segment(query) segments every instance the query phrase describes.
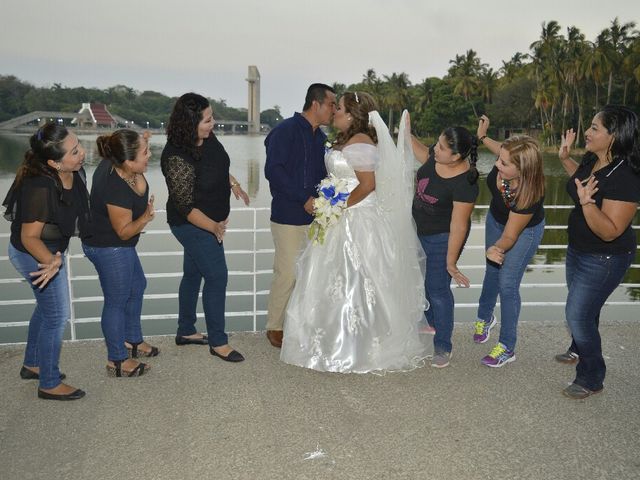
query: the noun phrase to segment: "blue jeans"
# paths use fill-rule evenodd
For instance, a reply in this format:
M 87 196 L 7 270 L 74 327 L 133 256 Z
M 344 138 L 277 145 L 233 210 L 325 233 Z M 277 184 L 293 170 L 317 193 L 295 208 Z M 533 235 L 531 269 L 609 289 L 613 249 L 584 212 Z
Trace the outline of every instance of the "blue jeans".
M 147 283 L 135 247 L 94 247 L 83 243 L 82 247 L 85 254 L 97 270 L 104 298 L 101 320 L 101 326 L 107 348 L 109 361 L 121 361 L 128 358 L 128 353 L 124 342 L 139 343 L 143 341 L 140 319 L 143 301 L 143 296 Z
M 39 367 L 39 385 L 41 389 L 52 389 L 60 384 L 60 371 L 58 366 L 65 325 L 70 316 L 69 290 L 67 274 L 63 258 L 63 262 L 58 273 L 53 277 L 43 289 L 33 285 L 29 273 L 38 271 L 38 261 L 28 253 L 24 253 L 18 250 L 9 242 L 8 251 L 9 259 L 18 272 L 26 279 L 34 294 L 36 301 L 36 306 L 29 323 L 27 344 L 25 352 L 24 365 L 28 367 Z
M 565 314 L 579 356 L 574 383 L 590 390 L 598 390 L 602 388 L 606 372 L 606 367 L 602 354 L 601 339 L 598 328 L 599 315 L 602 307 L 609 296 L 621 282 L 635 255 L 635 252 L 614 255 L 598 254 L 585 254 L 568 246 L 566 258 L 566 276 L 568 291 Z
M 451 278 L 446 267 L 446 261 L 448 248 L 449 233 L 418 236 L 426 256 L 425 292 L 429 307 L 425 314 L 428 323 L 435 328 L 436 332 L 434 338 L 434 349 L 436 353 L 452 351 L 451 337 L 453 332 L 454 314 L 454 299 L 451 287 Z
M 498 295 L 500 296 L 500 319 L 501 323 L 499 341 L 510 350 L 514 351 L 517 338 L 517 326 L 521 307 L 520 284 L 526 268 L 541 242 L 544 231 L 544 220 L 537 225 L 524 229 L 511 249 L 507 251 L 502 265 L 497 265 L 487 260 L 481 295 L 479 300 L 478 319 L 488 323 L 491 321 Z M 496 221 L 490 212 L 486 216 L 485 237 L 485 250 L 496 243 L 503 233 L 505 226 Z
M 216 237 L 212 234 L 191 224 L 186 224 L 177 226 L 171 226 L 171 231 L 184 248 L 183 267 L 183 275 L 179 289 L 179 313 L 177 335 L 186 336 L 196 333 L 196 310 L 200 287 L 203 277 L 204 281 L 202 300 L 210 347 L 215 347 L 228 344 L 228 338 L 225 332 L 225 303 L 228 274 L 223 245 L 218 243 Z

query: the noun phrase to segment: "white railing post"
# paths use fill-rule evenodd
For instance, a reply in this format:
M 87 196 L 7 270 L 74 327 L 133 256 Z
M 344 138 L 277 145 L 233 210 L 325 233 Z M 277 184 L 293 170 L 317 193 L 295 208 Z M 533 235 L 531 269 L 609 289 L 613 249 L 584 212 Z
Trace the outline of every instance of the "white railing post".
M 255 332 L 257 329 L 257 293 L 256 295 L 257 287 L 257 210 L 253 209 L 253 265 L 252 275 L 253 285 L 253 331 Z
M 76 340 L 77 338 L 76 333 L 75 316 L 74 297 L 72 280 L 71 257 L 67 248 L 67 252 L 65 255 L 65 266 L 67 269 L 67 278 L 69 298 L 70 312 L 70 320 L 69 318 L 71 336 L 71 340 Z

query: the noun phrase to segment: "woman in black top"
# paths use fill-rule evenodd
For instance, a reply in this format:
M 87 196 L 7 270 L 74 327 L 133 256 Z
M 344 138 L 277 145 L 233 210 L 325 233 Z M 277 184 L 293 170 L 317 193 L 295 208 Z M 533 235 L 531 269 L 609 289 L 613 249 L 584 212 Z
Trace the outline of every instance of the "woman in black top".
M 19 375 L 24 379 L 39 379 L 38 396 L 43 399 L 64 400 L 75 400 L 83 397 L 86 392 L 61 382 L 66 376 L 59 371 L 58 364 L 65 325 L 70 316 L 70 302 L 67 270 L 64 264 L 64 253 L 68 246 L 69 238 L 87 225 L 89 216 L 88 197 L 82 167 L 86 155 L 76 135 L 61 125 L 47 122 L 30 139 L 30 149 L 26 152 L 24 161 L 3 204 L 7 207 L 5 216 L 12 220 L 10 242 L 8 248 L 9 258 L 16 269 L 31 285 L 36 301 L 36 307 L 31 318 L 23 366 Z
M 454 299 L 450 286 L 452 277 L 460 287 L 469 287 L 469 280 L 456 266 L 469 233 L 471 215 L 479 190 L 477 183 L 478 173 L 476 168 L 477 156 L 477 139 L 464 127 L 451 127 L 444 130 L 434 147 L 428 148 L 412 136 L 412 145 L 415 156 L 422 165 L 417 172 L 417 188 L 412 209 L 418 235 L 427 258 L 425 285 L 425 291 L 429 307 L 424 314 L 430 327 L 435 327 L 433 367 L 440 368 L 448 366 L 451 355 L 454 318 Z
M 108 352 L 107 371 L 109 375 L 130 377 L 139 376 L 149 369 L 148 365 L 134 359 L 140 356 L 151 357 L 158 355 L 159 350 L 143 341 L 140 319 L 146 282 L 142 266 L 135 248 L 141 232 L 154 217 L 153 196 L 149 197 L 149 186 L 144 175 L 150 156 L 148 133 L 143 135 L 128 129 L 120 129 L 109 135 L 99 136 L 96 141 L 99 154 L 103 159 L 94 172 L 91 191 L 92 237 L 83 238 L 83 250 L 98 272 L 104 298 L 101 325 Z
M 566 189 L 576 205 L 569 215 L 568 228 L 569 242 L 566 259 L 566 272 L 568 291 L 565 314 L 574 341 L 568 352 L 557 356 L 557 360 L 572 364 L 579 358 L 574 382 L 562 392 L 570 398 L 581 399 L 602 391 L 606 370 L 598 327 L 600 312 L 606 300 L 619 284 L 634 259 L 637 243 L 631 224 L 640 201 L 640 149 L 638 116 L 626 107 L 609 105 L 603 108 L 594 118 L 585 133 L 586 153 L 579 164 L 570 157 L 570 149 L 576 135 L 571 128 L 563 138 L 559 155 L 563 166 L 570 176 Z
M 179 311 L 177 335 L 175 340 L 177 345 L 196 344 L 209 345 L 211 354 L 231 362 L 240 362 L 245 358 L 228 345 L 228 338 L 225 332 L 225 301 L 228 273 L 224 252 L 223 241 L 230 209 L 230 193 L 243 200 L 248 206 L 249 198 L 234 177 L 229 174 L 230 160 L 223 146 L 212 132 L 214 123 L 212 110 L 207 99 L 194 93 L 187 93 L 180 97 L 174 107 L 167 128 L 167 143 L 162 153 L 161 166 L 168 187 L 167 220 L 174 235 L 184 248 L 183 275 L 179 290 Z M 201 284 L 204 277 L 202 300 L 208 336 L 197 332 L 195 326 L 197 318 L 196 309 Z
M 483 115 L 480 120 L 477 132 L 478 138 L 498 157 L 493 168 L 487 177 L 487 184 L 492 195 L 490 209 L 486 217 L 485 232 L 486 255 L 487 261 L 473 339 L 477 343 L 484 343 L 488 340 L 491 328 L 496 324 L 496 318 L 493 314 L 498 295 L 500 296 L 501 325 L 498 344 L 480 361 L 488 367 L 500 367 L 515 360 L 515 348 L 517 336 L 517 326 L 521 305 L 520 284 L 526 268 L 541 242 L 544 231 L 544 210 L 543 205 L 545 180 L 543 172 L 543 160 L 538 143 L 528 136 L 514 136 L 501 143 L 488 138 L 489 118 Z

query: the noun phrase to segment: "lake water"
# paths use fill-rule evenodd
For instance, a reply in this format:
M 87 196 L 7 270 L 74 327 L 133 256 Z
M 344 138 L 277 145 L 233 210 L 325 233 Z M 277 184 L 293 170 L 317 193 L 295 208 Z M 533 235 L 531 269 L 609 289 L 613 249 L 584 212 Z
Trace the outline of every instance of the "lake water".
M 252 207 L 270 207 L 269 186 L 263 174 L 265 155 L 262 136 L 229 136 L 218 137 L 231 157 L 231 172 L 249 193 Z M 456 289 L 456 321 L 469 322 L 474 320 L 476 309 L 467 305 L 478 301 L 483 275 L 484 249 L 473 247 L 483 245 L 484 233 L 482 228 L 487 209 L 476 208 L 473 214 L 473 229 L 459 265 L 472 282 L 472 289 Z M 566 297 L 566 287 L 557 285 L 564 283 L 564 269 L 556 267 L 564 262 L 565 249 L 539 249 L 532 263 L 541 267 L 526 272 L 523 284 L 543 284 L 547 286 L 522 288 L 523 302 L 563 302 Z M 179 277 L 156 278 L 154 274 L 181 272 L 181 256 L 161 253 L 155 256 L 141 257 L 145 273 L 150 275 L 146 295 L 177 294 Z M 28 136 L 0 136 L 0 194 L 3 199 L 28 146 Z M 229 232 L 225 238 L 228 265 L 231 272 L 253 271 L 253 256 L 228 252 L 253 249 L 253 234 L 246 232 Z M 74 296 L 84 300 L 74 304 L 76 318 L 100 317 L 102 301 L 85 298 L 101 296 L 98 279 L 73 281 Z M 545 156 L 545 172 L 547 179 L 546 205 L 569 205 L 570 201 L 565 191 L 566 176 L 555 155 Z M 147 176 L 157 209 L 164 209 L 167 193 L 159 162 L 166 138 L 160 134 L 151 138 L 152 155 Z M 251 330 L 254 326 L 253 315 L 233 315 L 238 312 L 253 311 L 253 295 L 233 294 L 227 297 L 228 331 Z M 180 246 L 171 234 L 144 234 L 138 245 L 138 252 L 180 252 Z M 562 321 L 564 317 L 562 305 L 549 306 L 523 306 L 521 317 L 523 321 Z M 143 315 L 177 314 L 177 300 L 173 298 L 151 298 L 145 300 Z M 0 322 L 28 321 L 34 305 L 0 305 Z M 493 165 L 494 156 L 482 151 L 478 165 L 482 178 L 478 205 L 488 205 L 490 197 L 484 178 Z M 0 301 L 12 299 L 31 299 L 32 295 L 24 283 L 1 283 Z M 175 319 L 144 320 L 143 327 L 145 334 L 170 334 L 175 332 Z M 87 151 L 86 169 L 89 180 L 98 161 L 95 145 L 95 136 L 81 135 L 80 140 Z M 0 279 L 16 278 L 17 274 L 6 258 L 8 237 L 2 235 L 0 242 Z M 229 279 L 228 292 L 254 291 L 253 276 L 232 274 Z M 605 307 L 603 319 L 630 319 L 638 316 L 636 306 Z M 253 211 L 238 211 L 231 214 L 229 229 L 244 229 L 253 227 Z M 26 326 L 0 328 L 0 343 L 26 340 Z M 80 323 L 75 326 L 77 339 L 102 337 L 98 323 Z M 566 225 L 569 210 L 546 208 L 546 225 Z M 620 287 L 609 300 L 621 302 L 640 299 L 640 288 Z M 565 229 L 545 231 L 542 245 L 566 245 L 567 238 Z M 96 276 L 93 266 L 85 259 L 73 259 L 72 270 L 74 276 Z M 263 270 L 272 268 L 272 253 L 256 253 L 256 270 Z M 269 231 L 256 233 L 256 243 L 259 249 L 273 249 Z M 148 230 L 168 230 L 164 213 L 158 213 L 154 221 L 148 225 Z M 269 290 L 271 274 L 261 274 L 256 277 L 256 292 Z M 269 210 L 257 211 L 258 228 L 269 229 Z M 624 283 L 640 284 L 640 268 L 627 272 Z M 256 296 L 256 310 L 266 311 L 266 294 Z M 72 254 L 82 253 L 79 242 L 73 238 L 69 249 Z M 9 222 L 0 219 L 0 235 L 9 233 Z M 257 315 L 256 329 L 264 329 L 265 315 Z M 232 198 L 232 208 L 244 207 L 242 203 Z M 637 214 L 634 224 L 639 223 Z

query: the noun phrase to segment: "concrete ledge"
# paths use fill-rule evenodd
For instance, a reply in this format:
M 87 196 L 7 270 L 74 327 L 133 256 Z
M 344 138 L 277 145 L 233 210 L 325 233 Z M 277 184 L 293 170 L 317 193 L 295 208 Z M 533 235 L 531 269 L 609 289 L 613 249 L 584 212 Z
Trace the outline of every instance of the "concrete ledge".
M 205 346 L 176 347 L 171 336 L 148 339 L 161 348 L 160 356 L 149 360 L 153 370 L 139 379 L 111 379 L 105 374 L 106 351 L 102 342 L 88 341 L 65 343 L 60 364 L 70 383 L 89 392 L 84 399 L 73 402 L 42 401 L 36 398 L 37 382 L 20 380 L 23 346 L 0 346 L 0 377 L 4 380 L 0 395 L 0 478 L 5 479 L 205 479 L 446 479 L 640 479 L 640 330 L 637 322 L 604 325 L 601 329 L 608 368 L 605 392 L 584 401 L 571 401 L 559 393 L 573 379 L 574 367 L 554 363 L 552 356 L 568 347 L 568 334 L 561 324 L 522 323 L 516 361 L 499 369 L 488 369 L 478 362 L 494 344 L 476 345 L 471 342 L 472 328 L 469 324 L 456 324 L 452 367 L 439 370 L 428 366 L 411 372 L 383 376 L 324 374 L 282 364 L 263 334 L 245 333 L 232 335 L 231 344 L 248 357 L 243 364 L 229 364 L 211 356 Z

